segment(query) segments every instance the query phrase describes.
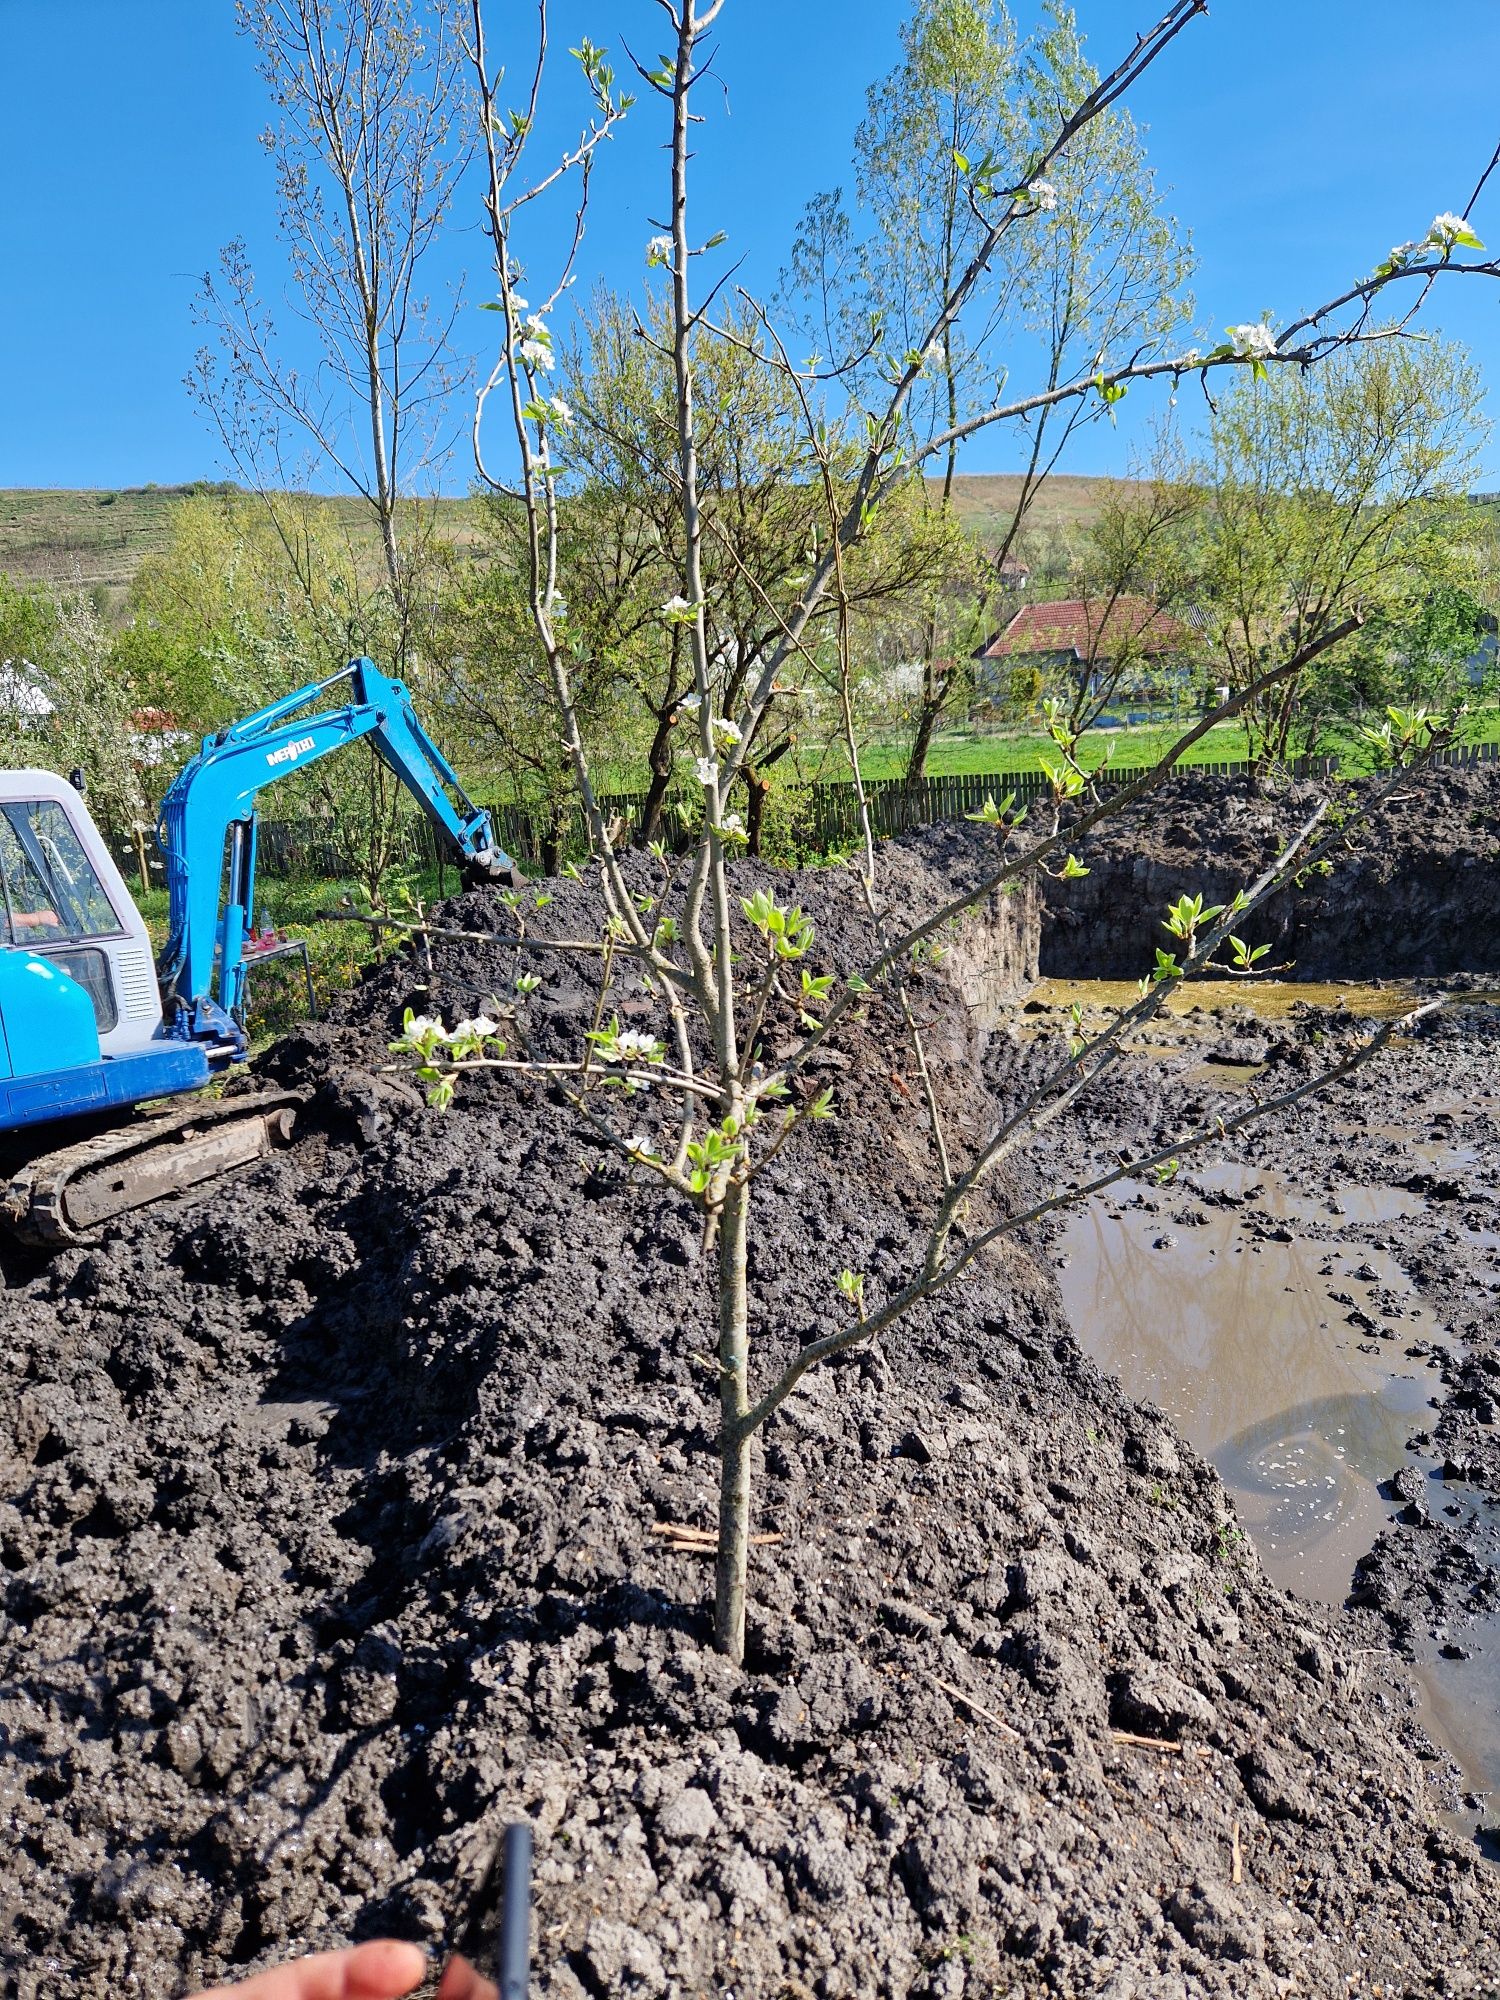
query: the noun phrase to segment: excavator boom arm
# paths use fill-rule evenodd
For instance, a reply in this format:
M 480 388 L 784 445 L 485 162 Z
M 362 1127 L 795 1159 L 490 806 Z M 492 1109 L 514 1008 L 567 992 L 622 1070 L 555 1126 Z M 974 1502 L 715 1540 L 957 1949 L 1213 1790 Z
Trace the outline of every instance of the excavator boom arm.
M 243 1053 L 244 942 L 253 913 L 257 796 L 261 788 L 365 737 L 463 861 L 501 879 L 513 866 L 496 844 L 489 813 L 469 799 L 451 766 L 419 722 L 406 686 L 361 657 L 328 682 L 310 684 L 206 739 L 164 798 L 156 834 L 166 861 L 170 929 L 158 966 L 169 1032 L 183 1039 L 229 1041 Z M 315 709 L 311 705 L 346 678 L 354 698 L 339 707 Z M 228 893 L 221 895 L 226 838 L 230 841 Z

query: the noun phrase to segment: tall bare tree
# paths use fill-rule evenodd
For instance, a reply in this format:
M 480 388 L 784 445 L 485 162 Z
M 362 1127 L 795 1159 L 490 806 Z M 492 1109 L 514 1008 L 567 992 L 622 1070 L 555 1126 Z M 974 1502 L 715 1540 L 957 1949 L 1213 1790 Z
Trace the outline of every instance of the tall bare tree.
M 1071 7 L 1050 0 L 1036 35 L 1023 43 L 1002 0 L 918 0 L 902 32 L 902 60 L 868 94 L 867 112 L 854 137 L 855 205 L 851 215 L 837 191 L 814 198 L 803 218 L 787 282 L 803 328 L 831 354 L 865 356 L 852 377 L 866 407 L 918 355 L 922 367 L 903 403 L 902 424 L 914 451 L 941 435 L 947 442 L 927 456 L 932 503 L 951 508 L 964 420 L 992 403 L 997 353 L 1011 366 L 1020 355 L 1049 386 L 1128 354 L 1135 360 L 1160 353 L 1192 309 L 1184 291 L 1192 261 L 1184 232 L 1162 207 L 1135 123 L 1117 103 L 1090 120 L 1033 186 L 1025 212 L 985 258 L 957 313 L 940 313 L 986 240 L 986 217 L 974 190 L 986 177 L 1012 179 L 1044 145 L 1059 105 L 1085 101 L 1100 79 L 1086 58 Z M 1079 427 L 1095 421 L 1110 407 L 1098 400 L 1074 399 L 1027 414 L 1012 426 L 1022 471 L 1013 502 L 989 539 L 992 577 L 1010 554 L 1042 486 Z M 921 779 L 938 725 L 967 680 L 955 655 L 952 609 L 937 596 L 932 606 L 907 764 L 908 782 Z
M 331 467 L 368 506 L 376 531 L 400 649 L 406 650 L 415 523 L 401 514 L 422 473 L 443 450 L 445 412 L 455 382 L 449 341 L 457 300 L 435 308 L 426 288 L 430 254 L 442 230 L 462 164 L 463 57 L 449 0 L 237 0 L 238 26 L 253 43 L 277 116 L 262 138 L 275 173 L 279 230 L 289 270 L 289 311 L 306 329 L 317 361 L 306 370 L 284 350 L 243 239 L 231 242 L 200 290 L 199 313 L 218 341 L 201 352 L 189 381 L 217 429 L 233 467 L 271 503 L 290 555 L 299 556 L 295 525 L 274 505 L 277 493 L 302 483 L 307 470 Z

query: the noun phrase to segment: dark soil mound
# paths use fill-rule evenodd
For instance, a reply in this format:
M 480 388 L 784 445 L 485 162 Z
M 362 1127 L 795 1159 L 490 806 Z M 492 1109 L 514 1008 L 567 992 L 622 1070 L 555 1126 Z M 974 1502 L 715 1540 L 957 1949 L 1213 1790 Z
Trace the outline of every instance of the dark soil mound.
M 1422 771 L 1350 831 L 1349 851 L 1338 858 L 1332 874 L 1286 890 L 1246 920 L 1245 937 L 1274 945 L 1274 958 L 1291 957 L 1299 980 L 1342 980 L 1500 972 L 1500 763 Z M 1137 978 L 1152 964 L 1166 906 L 1185 892 L 1223 903 L 1256 878 L 1329 787 L 1313 780 L 1263 785 L 1188 775 L 1175 779 L 1089 837 L 1080 853 L 1091 873 L 1069 882 L 1047 882 L 1041 970 L 1065 978 Z M 1356 806 L 1379 781 L 1365 780 L 1342 791 Z
M 1042 1994 L 1483 1993 L 1493 1989 L 1495 1897 L 1471 1849 L 1432 1825 L 1420 1776 L 1342 1639 L 1260 1576 L 1209 1469 L 1079 1355 L 1040 1267 L 1013 1246 L 881 1344 L 811 1377 L 764 1433 L 750 1659 L 740 1673 L 707 1649 L 708 1566 L 656 1530 L 713 1519 L 711 1282 L 691 1215 L 600 1153 L 536 1083 L 476 1078 L 445 1116 L 379 1069 L 405 1002 L 463 1011 L 513 978 L 514 953 L 462 943 L 380 971 L 325 1025 L 281 1047 L 269 1069 L 315 1093 L 297 1146 L 227 1188 L 112 1230 L 102 1246 L 8 1269 L 0 1473 L 7 1992 L 116 2000 L 387 1928 L 439 1943 L 461 1924 L 503 1821 L 524 1812 L 538 1824 L 537 1985 L 545 1994 Z M 925 1155 L 908 1060 L 879 1005 L 833 1060 L 843 1115 L 785 1152 L 762 1184 L 754 1330 L 762 1366 L 835 1315 L 838 1268 L 863 1268 L 875 1295 L 906 1271 Z M 947 1114 L 960 1130 L 984 1115 L 977 1036 L 949 978 L 927 969 L 918 987 Z M 592 1002 L 584 979 L 550 956 L 530 1035 L 538 1053 L 573 1048 Z M 863 933 L 845 877 L 801 882 L 830 950 L 847 966 Z M 952 971 L 995 978 L 1026 949 L 999 918 L 954 947 Z M 973 861 L 973 845 L 948 833 L 912 844 L 910 896 Z M 589 891 L 566 883 L 533 922 L 561 935 L 598 922 Z M 446 913 L 471 927 L 509 926 L 493 898 L 470 894 Z

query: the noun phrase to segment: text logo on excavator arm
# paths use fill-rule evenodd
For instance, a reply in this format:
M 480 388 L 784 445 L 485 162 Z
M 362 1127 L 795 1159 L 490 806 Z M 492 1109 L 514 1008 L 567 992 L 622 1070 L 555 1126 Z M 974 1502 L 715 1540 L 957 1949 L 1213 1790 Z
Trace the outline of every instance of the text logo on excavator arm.
M 310 736 L 285 745 L 266 755 L 266 761 L 269 766 L 275 766 L 293 761 L 300 755 L 315 748 L 315 739 Z

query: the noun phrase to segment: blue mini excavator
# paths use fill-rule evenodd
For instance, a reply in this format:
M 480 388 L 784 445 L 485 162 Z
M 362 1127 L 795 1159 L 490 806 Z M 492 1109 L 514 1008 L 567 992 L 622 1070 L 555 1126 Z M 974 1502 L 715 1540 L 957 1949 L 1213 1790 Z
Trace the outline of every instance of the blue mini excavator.
M 65 779 L 31 769 L 0 774 L 0 1169 L 0 1219 L 21 1238 L 40 1243 L 79 1242 L 110 1217 L 250 1162 L 290 1139 L 298 1100 L 289 1092 L 215 1096 L 142 1116 L 133 1107 L 198 1091 L 245 1059 L 246 941 L 254 905 L 258 792 L 363 737 L 419 804 L 467 874 L 512 884 L 519 878 L 495 840 L 489 814 L 474 804 L 418 719 L 406 687 L 361 657 L 332 679 L 308 685 L 207 738 L 166 794 L 157 828 L 169 895 L 169 935 L 153 974 L 147 929 L 78 791 Z M 66 1122 L 68 1142 L 37 1157 L 32 1141 Z M 324 698 L 347 681 L 349 698 L 335 707 Z

